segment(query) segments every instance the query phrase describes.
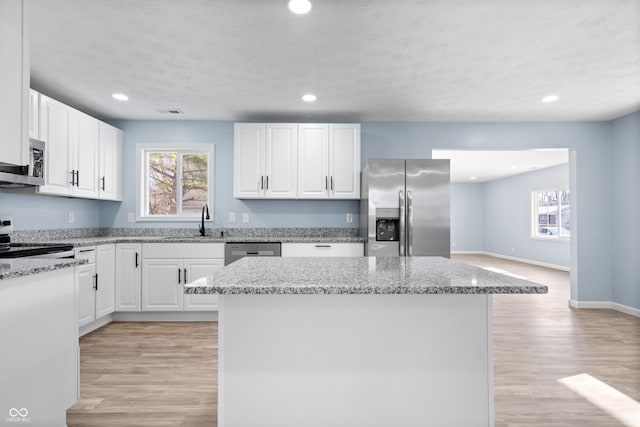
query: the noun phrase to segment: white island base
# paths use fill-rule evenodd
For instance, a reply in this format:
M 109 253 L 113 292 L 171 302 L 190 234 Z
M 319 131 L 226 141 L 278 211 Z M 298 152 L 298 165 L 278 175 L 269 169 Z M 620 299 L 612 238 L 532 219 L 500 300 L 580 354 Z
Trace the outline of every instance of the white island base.
M 223 427 L 276 426 L 280 427 L 375 426 L 493 426 L 493 377 L 491 335 L 491 295 L 482 294 L 300 295 L 229 295 L 220 295 L 219 328 L 219 385 L 218 426 Z

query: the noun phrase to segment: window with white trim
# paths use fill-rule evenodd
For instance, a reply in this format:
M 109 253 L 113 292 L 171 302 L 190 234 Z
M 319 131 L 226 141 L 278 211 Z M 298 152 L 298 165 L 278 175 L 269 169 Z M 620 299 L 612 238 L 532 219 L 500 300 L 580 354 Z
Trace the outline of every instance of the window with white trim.
M 570 237 L 571 224 L 570 205 L 570 193 L 568 189 L 564 188 L 562 189 L 540 190 L 532 191 L 532 237 L 537 238 L 555 240 L 568 240 Z
M 202 208 L 206 203 L 213 212 L 213 204 L 214 148 L 213 144 L 182 145 L 150 144 L 137 144 L 137 216 L 138 220 L 177 221 L 194 221 L 200 219 Z

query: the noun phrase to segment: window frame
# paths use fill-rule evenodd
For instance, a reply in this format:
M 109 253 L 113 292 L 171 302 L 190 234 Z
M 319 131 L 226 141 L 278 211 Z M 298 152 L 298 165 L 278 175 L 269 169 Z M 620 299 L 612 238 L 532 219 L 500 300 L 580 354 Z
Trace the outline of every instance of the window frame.
M 556 235 L 545 236 L 537 234 L 537 228 L 539 227 L 538 220 L 538 214 L 537 193 L 554 192 L 560 193 L 564 191 L 570 192 L 569 187 L 562 186 L 558 187 L 531 190 L 531 218 L 530 225 L 531 223 L 530 238 L 536 240 L 555 242 L 570 242 L 571 234 L 567 235 L 563 235 L 560 233 L 561 223 L 561 197 L 558 197 L 558 210 L 556 223 L 557 233 Z M 569 207 L 571 210 L 571 203 L 569 203 Z
M 159 143 L 138 143 L 136 146 L 136 221 L 169 221 L 195 222 L 201 220 L 201 214 L 197 213 L 169 215 L 152 215 L 148 213 L 149 176 L 148 163 L 148 153 L 153 152 L 165 152 L 176 153 L 180 155 L 191 154 L 205 154 L 209 156 L 207 176 L 208 183 L 207 194 L 208 200 L 207 204 L 209 208 L 211 219 L 206 221 L 214 221 L 214 183 L 215 169 L 214 144 L 181 144 Z M 181 188 L 176 191 L 181 195 Z M 180 166 L 176 165 L 179 170 Z

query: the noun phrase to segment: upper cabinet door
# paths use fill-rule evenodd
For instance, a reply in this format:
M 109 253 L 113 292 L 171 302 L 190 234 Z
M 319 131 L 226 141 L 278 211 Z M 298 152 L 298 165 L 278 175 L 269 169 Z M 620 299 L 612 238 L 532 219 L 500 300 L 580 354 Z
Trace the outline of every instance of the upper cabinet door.
M 23 40 L 23 35 L 28 34 L 22 29 L 27 19 L 23 15 L 23 2 L 19 0 L 2 0 L 0 4 L 0 118 L 0 134 L 2 138 L 2 145 L 0 151 L 0 161 L 16 165 L 24 165 L 28 163 L 27 154 L 28 140 L 27 136 L 28 100 L 27 96 L 29 85 L 29 59 L 28 40 Z
M 265 124 L 245 123 L 236 123 L 234 127 L 234 198 L 263 198 L 265 193 Z
M 98 155 L 99 133 L 99 121 L 94 118 L 76 110 L 73 110 L 71 118 L 72 127 L 72 168 L 75 172 L 75 186 L 73 186 L 73 194 L 79 197 L 94 198 L 98 198 Z
M 330 197 L 336 199 L 360 199 L 360 124 L 331 124 L 329 127 L 329 157 Z
M 64 104 L 41 94 L 40 99 L 40 139 L 46 143 L 45 166 L 45 185 L 39 187 L 38 192 L 47 194 L 72 195 L 72 171 L 70 151 L 71 139 L 71 119 L 72 109 Z
M 264 186 L 266 198 L 276 198 L 295 199 L 297 195 L 297 161 L 298 132 L 297 124 L 266 124 L 266 131 L 265 154 L 265 179 Z
M 298 198 L 303 199 L 310 199 L 327 198 L 329 194 L 329 126 L 326 124 L 298 124 Z
M 99 159 L 98 190 L 100 199 L 111 200 L 122 200 L 122 161 L 123 139 L 121 130 L 100 121 L 99 128 Z

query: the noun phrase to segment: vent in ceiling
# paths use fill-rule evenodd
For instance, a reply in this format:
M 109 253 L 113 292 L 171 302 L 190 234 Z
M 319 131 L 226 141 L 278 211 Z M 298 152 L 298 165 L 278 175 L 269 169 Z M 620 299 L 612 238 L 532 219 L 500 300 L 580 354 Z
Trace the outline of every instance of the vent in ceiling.
M 158 110 L 158 112 L 166 114 L 184 114 L 184 112 L 182 110 L 178 109 L 162 109 Z

